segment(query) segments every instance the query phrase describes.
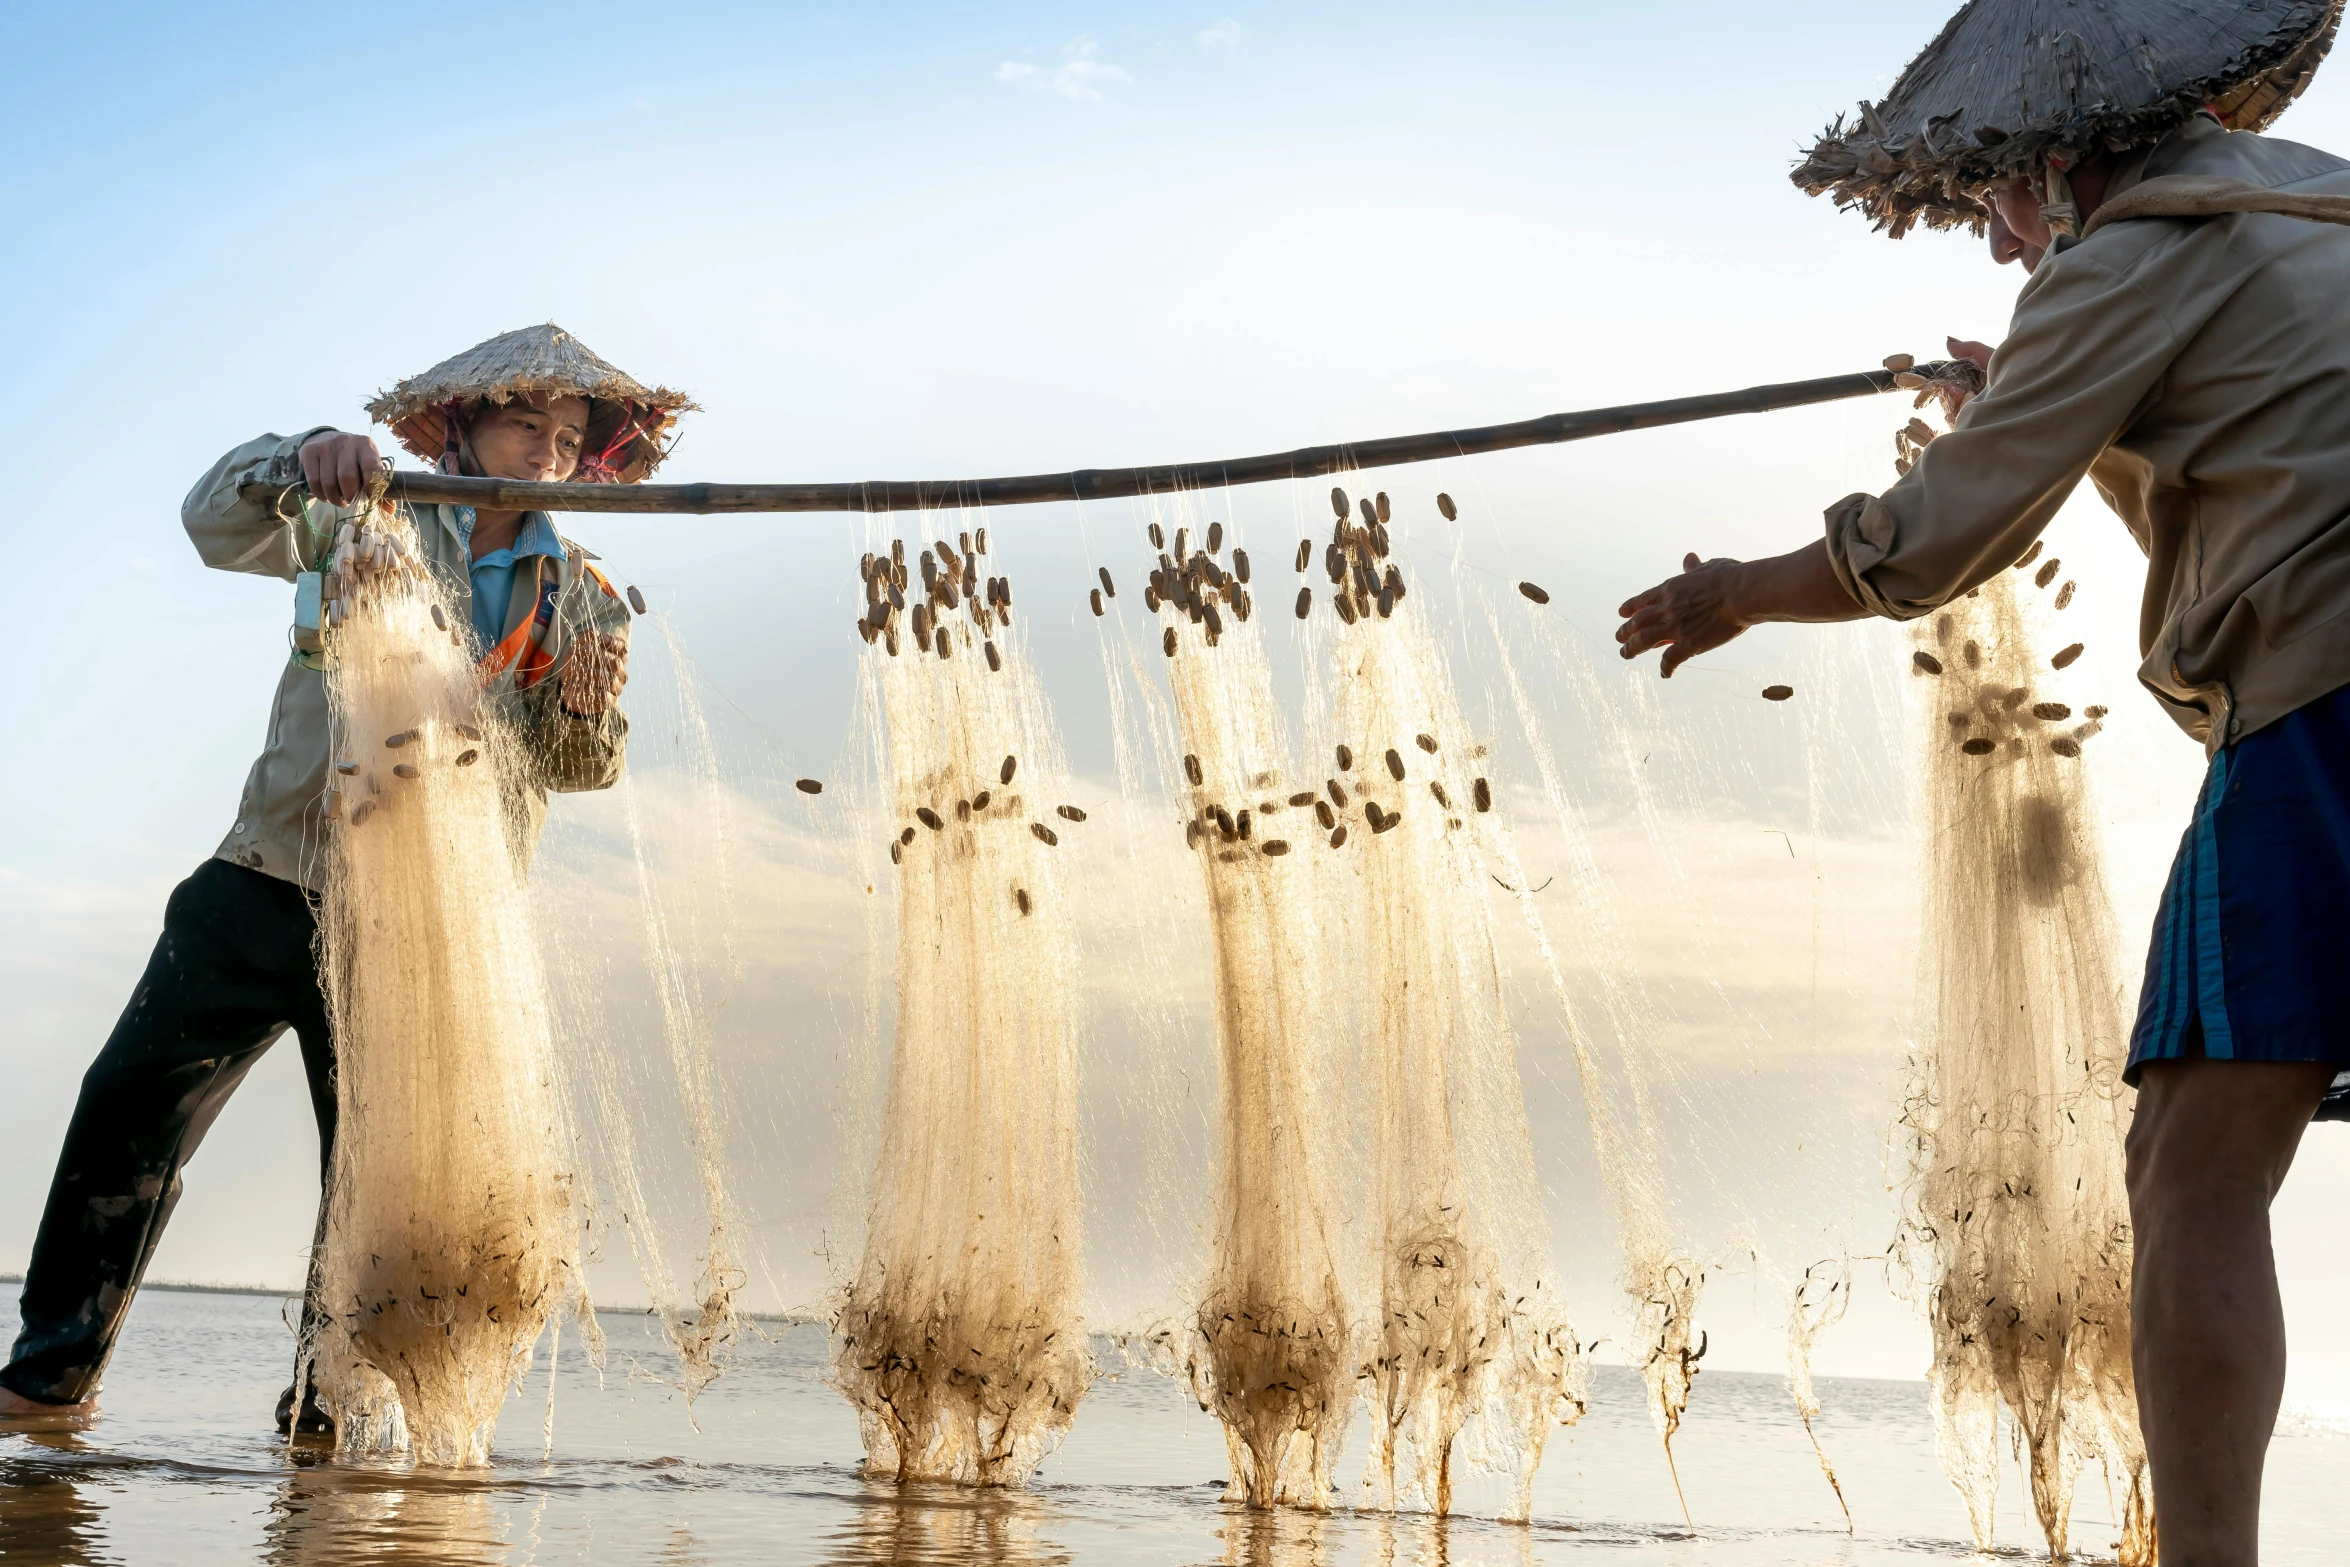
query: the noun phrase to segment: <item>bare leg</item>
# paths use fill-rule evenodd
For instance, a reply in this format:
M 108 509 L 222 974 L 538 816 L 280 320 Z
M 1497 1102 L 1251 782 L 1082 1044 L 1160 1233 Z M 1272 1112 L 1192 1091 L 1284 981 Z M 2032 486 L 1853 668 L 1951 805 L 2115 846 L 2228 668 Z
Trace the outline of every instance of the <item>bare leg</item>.
M 2146 1063 L 2128 1144 L 2128 1185 L 2134 1230 L 2133 1357 L 2141 1419 L 2151 1466 L 2163 1567 L 2248 1567 L 2257 1562 L 2260 1489 L 2264 1460 L 2283 1392 L 2287 1351 L 2269 1232 L 2269 1208 L 2334 1072 L 2332 1065 L 2187 1059 Z

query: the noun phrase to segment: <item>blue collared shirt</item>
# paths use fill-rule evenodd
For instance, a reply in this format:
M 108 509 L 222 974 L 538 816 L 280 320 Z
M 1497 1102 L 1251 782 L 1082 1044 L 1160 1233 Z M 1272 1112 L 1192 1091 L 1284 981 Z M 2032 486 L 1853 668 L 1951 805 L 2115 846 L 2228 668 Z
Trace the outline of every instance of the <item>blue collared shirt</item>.
M 494 648 L 504 632 L 511 603 L 515 567 L 525 557 L 538 555 L 561 561 L 568 556 L 547 514 L 534 512 L 525 515 L 511 546 L 470 558 L 470 538 L 476 515 L 473 507 L 453 507 L 459 536 L 468 548 L 472 595 L 471 618 L 479 649 Z

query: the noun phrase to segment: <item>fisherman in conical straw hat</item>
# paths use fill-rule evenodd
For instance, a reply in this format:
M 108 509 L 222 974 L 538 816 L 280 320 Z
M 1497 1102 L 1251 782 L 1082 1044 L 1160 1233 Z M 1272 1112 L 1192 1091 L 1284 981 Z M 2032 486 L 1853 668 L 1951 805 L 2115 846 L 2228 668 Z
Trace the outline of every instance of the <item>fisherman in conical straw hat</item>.
M 180 1171 L 249 1067 L 289 1027 L 298 1035 L 320 1133 L 322 1170 L 330 1166 L 335 1121 L 334 1052 L 316 961 L 316 912 L 325 869 L 331 721 L 321 662 L 319 583 L 340 527 L 382 464 L 370 437 L 319 427 L 290 438 L 266 434 L 229 452 L 193 487 L 182 521 L 206 565 L 295 582 L 294 651 L 278 683 L 263 753 L 252 768 L 227 839 L 169 898 L 161 937 L 126 1010 L 85 1078 L 31 1256 L 22 1295 L 22 1330 L 0 1379 L 0 1420 L 74 1425 L 92 1416 L 104 1366 L 181 1187 Z M 601 790 L 618 778 L 627 726 L 617 702 L 625 678 L 627 607 L 584 550 L 559 535 L 547 514 L 441 505 L 414 509 L 415 535 L 475 653 L 487 694 L 536 761 L 519 813 L 534 837 L 550 791 Z M 500 335 L 378 396 L 368 410 L 410 452 L 450 473 L 521 480 L 635 482 L 659 465 L 674 420 L 693 405 L 677 393 L 641 385 L 550 324 Z M 291 1388 L 278 1411 L 281 1432 L 293 1418 Z M 306 1430 L 325 1424 L 313 1405 L 303 1415 Z
M 2139 1088 L 2127 1159 L 2135 1239 L 2133 1354 L 2165 1564 L 2254 1561 L 2262 1461 L 2282 1393 L 2285 1351 L 2266 1212 L 2310 1120 L 2350 1108 L 2350 605 L 2350 226 L 2350 161 L 2258 134 L 2304 88 L 2334 37 L 2342 0 L 2190 5 L 2143 0 L 1974 0 L 1911 65 L 1883 101 L 1832 127 L 1792 176 L 1898 236 L 1916 225 L 1972 228 L 2028 273 L 2003 344 L 1950 346 L 1987 368 L 1987 384 L 1892 488 L 1830 506 L 1824 540 L 1771 560 L 1700 562 L 1622 606 L 1624 657 L 1663 647 L 1663 673 L 1760 622 L 1921 617 L 2014 564 L 2086 473 L 2148 554 L 2140 680 L 2209 755 L 2209 774 L 2157 920 L 2126 1076 Z

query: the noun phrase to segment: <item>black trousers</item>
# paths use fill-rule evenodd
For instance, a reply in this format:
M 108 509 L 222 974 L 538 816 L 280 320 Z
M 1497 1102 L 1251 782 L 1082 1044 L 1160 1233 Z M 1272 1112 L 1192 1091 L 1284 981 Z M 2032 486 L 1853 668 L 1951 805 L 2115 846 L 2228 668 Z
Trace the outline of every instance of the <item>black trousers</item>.
M 168 900 L 163 930 L 134 995 L 85 1077 L 39 1227 L 22 1292 L 22 1328 L 0 1383 L 28 1399 L 74 1403 L 94 1394 L 125 1317 L 181 1190 L 183 1168 L 250 1067 L 290 1027 L 299 1039 L 320 1136 L 322 1175 L 330 1160 L 336 1116 L 334 1053 L 318 971 L 313 897 L 295 884 L 214 858 L 179 885 Z

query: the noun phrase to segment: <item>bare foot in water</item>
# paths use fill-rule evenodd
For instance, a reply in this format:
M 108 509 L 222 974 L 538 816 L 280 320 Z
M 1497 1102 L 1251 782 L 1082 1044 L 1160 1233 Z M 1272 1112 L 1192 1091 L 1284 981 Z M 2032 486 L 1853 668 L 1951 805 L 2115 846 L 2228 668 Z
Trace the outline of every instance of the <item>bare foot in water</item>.
M 56 1404 L 27 1398 L 0 1386 L 0 1430 L 14 1431 L 79 1430 L 94 1424 L 98 1414 L 97 1401 L 94 1397 L 70 1404 Z

